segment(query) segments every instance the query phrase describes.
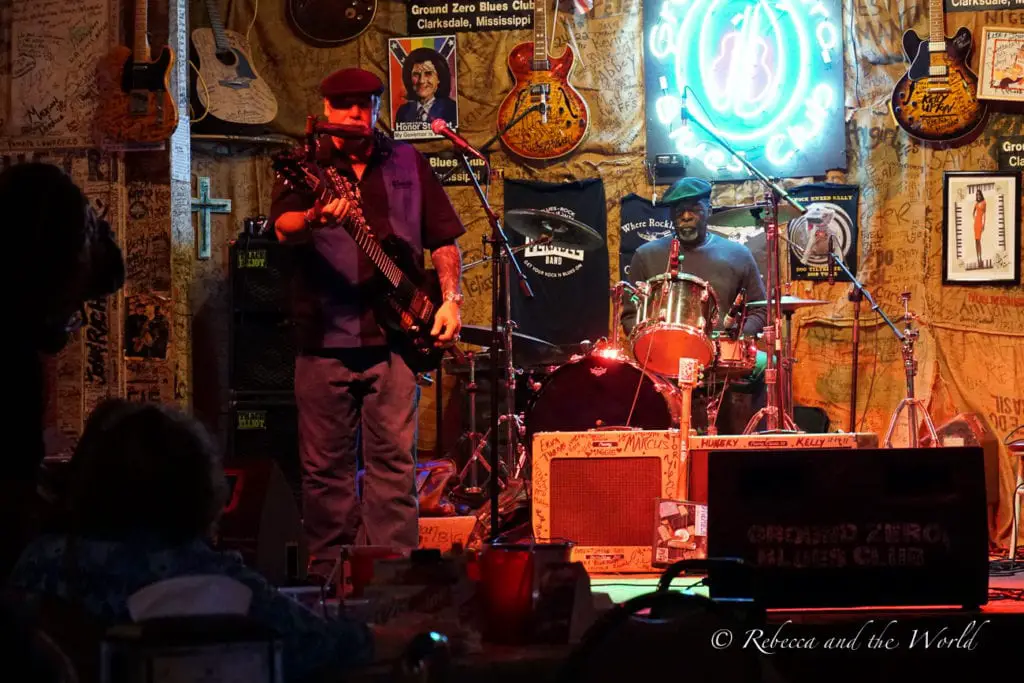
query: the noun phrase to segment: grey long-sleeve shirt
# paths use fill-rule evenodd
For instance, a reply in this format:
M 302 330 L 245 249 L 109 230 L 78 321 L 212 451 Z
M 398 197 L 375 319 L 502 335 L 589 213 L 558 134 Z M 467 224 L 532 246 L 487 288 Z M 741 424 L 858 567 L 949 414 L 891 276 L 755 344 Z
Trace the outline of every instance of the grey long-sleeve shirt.
M 765 290 L 761 275 L 751 252 L 746 246 L 709 232 L 706 242 L 698 248 L 680 250 L 680 272 L 700 278 L 708 282 L 717 296 L 720 314 L 717 329 L 721 329 L 726 315 L 740 290 L 746 288 L 746 301 L 762 301 L 766 299 Z M 630 264 L 630 277 L 635 284 L 668 271 L 668 261 L 673 237 L 669 235 L 644 244 L 635 253 Z M 765 326 L 767 309 L 763 307 L 747 308 L 747 316 L 743 329 L 744 335 L 753 335 L 761 332 Z M 624 297 L 622 323 L 627 333 L 631 332 L 636 320 L 637 310 L 628 297 Z

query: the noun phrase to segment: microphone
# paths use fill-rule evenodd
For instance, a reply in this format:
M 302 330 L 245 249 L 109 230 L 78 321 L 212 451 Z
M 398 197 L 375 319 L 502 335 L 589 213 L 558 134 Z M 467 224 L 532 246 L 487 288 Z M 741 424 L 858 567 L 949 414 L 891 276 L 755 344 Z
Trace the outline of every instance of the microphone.
M 828 238 L 828 249 L 829 253 L 828 268 L 828 282 L 831 286 L 835 284 L 835 258 L 833 242 L 833 236 L 830 234 Z
M 436 118 L 431 121 L 431 129 L 435 134 L 440 135 L 448 139 L 454 146 L 457 150 L 486 162 L 486 157 L 478 151 L 463 138 L 449 128 L 447 124 L 443 119 Z
M 320 122 L 315 124 L 315 132 L 318 134 L 323 134 L 341 138 L 357 139 L 370 137 L 372 132 L 370 128 L 360 125 L 341 124 L 326 122 Z
M 745 309 L 745 303 L 746 291 L 744 287 L 737 295 L 727 315 L 724 320 L 724 327 L 728 329 L 733 327 L 737 322 L 740 319 L 742 310 Z
M 677 275 L 679 270 L 679 256 L 680 244 L 678 239 L 674 238 L 671 245 L 671 250 L 669 260 L 669 270 L 672 276 Z

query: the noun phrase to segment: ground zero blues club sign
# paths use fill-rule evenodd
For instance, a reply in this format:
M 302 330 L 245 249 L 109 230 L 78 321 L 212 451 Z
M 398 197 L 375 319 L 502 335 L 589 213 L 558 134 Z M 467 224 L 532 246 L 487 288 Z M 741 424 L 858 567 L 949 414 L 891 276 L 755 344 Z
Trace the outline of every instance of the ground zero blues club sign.
M 763 172 L 772 177 L 823 175 L 829 169 L 846 168 L 841 7 L 838 0 L 651 0 L 644 3 L 644 53 L 647 130 L 647 160 L 668 176 L 684 172 L 711 180 L 739 180 L 749 178 L 749 172 L 697 122 L 711 129 Z M 689 86 L 685 100 L 687 121 L 681 116 L 684 86 Z

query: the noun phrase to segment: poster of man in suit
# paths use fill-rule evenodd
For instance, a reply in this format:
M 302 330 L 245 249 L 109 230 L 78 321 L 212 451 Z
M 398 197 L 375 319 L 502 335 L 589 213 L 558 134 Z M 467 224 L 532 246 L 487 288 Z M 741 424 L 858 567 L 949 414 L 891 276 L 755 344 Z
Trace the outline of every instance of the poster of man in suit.
M 431 121 L 442 118 L 453 131 L 458 127 L 456 44 L 454 36 L 426 36 L 422 37 L 394 38 L 389 40 L 389 86 L 391 117 L 395 139 L 435 139 L 439 137 L 431 131 Z

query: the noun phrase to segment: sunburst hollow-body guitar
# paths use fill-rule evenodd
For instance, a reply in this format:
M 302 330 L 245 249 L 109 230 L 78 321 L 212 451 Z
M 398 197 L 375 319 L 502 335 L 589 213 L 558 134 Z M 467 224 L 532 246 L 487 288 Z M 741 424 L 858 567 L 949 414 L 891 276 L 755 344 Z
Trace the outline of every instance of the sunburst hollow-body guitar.
M 157 59 L 152 60 L 148 38 L 148 0 L 136 0 L 134 12 L 134 33 L 133 48 L 118 46 L 102 59 L 97 68 L 100 104 L 97 108 L 94 126 L 100 142 L 130 143 L 159 143 L 169 139 L 178 125 L 178 111 L 169 89 L 170 72 L 175 60 L 174 54 L 169 46 L 163 46 Z
M 907 72 L 897 83 L 891 96 L 890 107 L 895 121 L 911 136 L 925 142 L 941 144 L 955 143 L 974 134 L 982 124 L 987 113 L 987 104 L 977 98 L 978 76 L 969 68 L 968 61 L 974 44 L 970 30 L 963 26 L 951 37 L 945 36 L 945 20 L 942 0 L 930 0 L 930 28 L 928 40 L 922 39 L 914 30 L 908 30 L 903 37 L 903 47 L 906 58 L 910 64 Z
M 560 57 L 551 59 L 547 50 L 545 1 L 535 0 L 533 12 L 534 41 L 518 44 L 508 58 L 509 69 L 515 80 L 514 86 L 499 108 L 497 124 L 502 141 L 509 151 L 521 158 L 535 160 L 549 160 L 563 157 L 577 148 L 586 136 L 589 124 L 589 109 L 587 103 L 569 80 L 575 65 L 575 53 L 568 44 Z

